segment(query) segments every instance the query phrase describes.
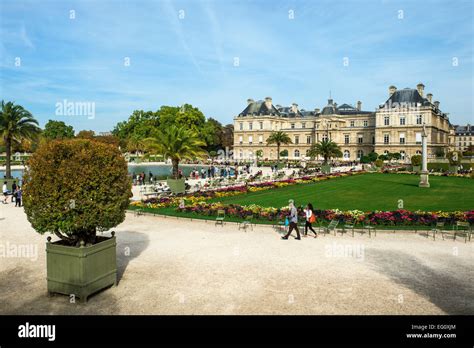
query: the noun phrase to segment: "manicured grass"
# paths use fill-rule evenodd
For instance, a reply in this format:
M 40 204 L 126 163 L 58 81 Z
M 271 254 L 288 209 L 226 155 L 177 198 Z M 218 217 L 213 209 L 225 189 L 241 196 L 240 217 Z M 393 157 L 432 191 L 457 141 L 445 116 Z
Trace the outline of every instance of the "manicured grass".
M 283 207 L 287 205 L 289 199 L 294 199 L 296 205 L 304 205 L 311 201 L 315 209 L 330 209 L 351 210 L 356 209 L 364 211 L 385 210 L 399 210 L 399 200 L 403 200 L 403 208 L 412 211 L 418 210 L 429 211 L 466 211 L 474 209 L 474 180 L 467 178 L 430 176 L 431 188 L 418 188 L 419 176 L 406 174 L 388 174 L 374 173 L 345 177 L 314 183 L 297 185 L 229 197 L 220 198 L 213 200 L 227 204 L 235 204 L 246 205 L 255 204 L 263 206 Z

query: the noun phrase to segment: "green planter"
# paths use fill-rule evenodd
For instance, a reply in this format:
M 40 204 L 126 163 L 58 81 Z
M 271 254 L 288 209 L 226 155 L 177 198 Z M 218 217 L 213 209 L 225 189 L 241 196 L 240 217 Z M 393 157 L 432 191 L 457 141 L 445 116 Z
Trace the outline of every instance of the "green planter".
M 416 173 L 420 173 L 421 169 L 421 166 L 412 166 L 412 171 Z
M 115 233 L 112 231 L 112 237 L 105 237 L 97 236 L 99 242 L 91 246 L 74 247 L 61 245 L 61 241 L 50 243 L 50 236 L 46 245 L 47 261 L 47 282 L 48 294 L 58 293 L 68 295 L 74 295 L 85 302 L 90 295 L 109 286 L 116 285 L 117 279 L 116 242 Z
M 185 193 L 185 179 L 169 179 L 168 177 L 167 182 L 167 183 L 170 189 L 173 193 Z
M 331 172 L 331 166 L 326 164 L 327 165 L 323 164 L 321 167 L 321 172 L 325 174 L 330 174 Z

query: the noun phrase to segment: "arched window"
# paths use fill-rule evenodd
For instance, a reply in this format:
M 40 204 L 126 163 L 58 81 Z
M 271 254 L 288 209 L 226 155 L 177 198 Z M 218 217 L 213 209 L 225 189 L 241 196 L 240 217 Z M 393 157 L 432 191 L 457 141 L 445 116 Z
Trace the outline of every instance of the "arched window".
M 358 150 L 357 153 L 357 159 L 360 159 L 364 154 L 362 150 Z
M 406 155 L 405 151 L 402 150 L 401 152 L 400 150 L 401 160 L 405 160 Z
M 416 153 L 417 155 L 421 155 L 422 154 L 421 150 L 417 150 Z
M 299 158 L 300 156 L 300 152 L 297 148 L 294 152 L 294 156 L 295 158 Z
M 344 150 L 343 154 L 343 158 L 346 159 L 350 159 L 350 154 L 349 150 Z

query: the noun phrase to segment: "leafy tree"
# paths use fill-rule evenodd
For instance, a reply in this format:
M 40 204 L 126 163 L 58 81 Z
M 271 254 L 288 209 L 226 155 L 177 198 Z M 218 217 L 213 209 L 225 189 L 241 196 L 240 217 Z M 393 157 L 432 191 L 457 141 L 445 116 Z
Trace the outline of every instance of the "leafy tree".
M 368 159 L 369 157 L 370 162 L 375 162 L 373 161 L 377 160 L 378 156 L 378 154 L 374 152 L 372 152 L 368 154 Z
M 411 162 L 412 166 L 420 166 L 422 161 L 422 156 L 420 155 L 413 155 L 411 158 Z
M 452 151 L 447 154 L 447 155 L 450 165 L 455 166 L 461 164 L 461 153 L 458 151 Z
M 160 121 L 160 130 L 162 131 L 166 128 L 170 127 L 174 125 L 178 127 L 184 127 L 193 131 L 199 136 L 205 123 L 206 119 L 203 113 L 197 108 L 189 104 L 185 104 L 182 106 L 173 107 L 171 106 L 163 106 L 157 111 Z
M 283 150 L 278 154 L 282 157 L 288 157 L 288 150 L 284 149 L 286 150 Z
M 223 129 L 222 124 L 213 118 L 209 118 L 205 123 L 200 131 L 202 138 L 207 144 L 206 148 L 208 151 L 213 150 L 218 150 L 222 146 L 223 140 Z
M 157 112 L 139 110 L 135 110 L 132 114 L 127 121 L 123 121 L 118 123 L 111 133 L 123 141 L 127 139 L 134 134 L 143 138 L 149 137 L 158 127 L 160 122 Z
M 74 130 L 72 126 L 66 125 L 64 121 L 49 120 L 46 124 L 42 135 L 48 140 L 59 139 L 68 139 L 74 137 Z
M 223 134 L 222 139 L 222 146 L 225 150 L 226 147 L 231 148 L 233 148 L 234 140 L 234 127 L 232 124 L 228 124 L 224 126 L 222 130 Z
M 201 140 L 198 137 L 195 132 L 184 127 L 178 127 L 173 125 L 168 128 L 158 131 L 154 137 L 145 139 L 148 145 L 149 149 L 154 150 L 159 154 L 161 154 L 166 158 L 170 158 L 172 162 L 172 174 L 175 179 L 179 178 L 179 162 L 186 159 L 205 158 L 206 152 L 202 149 L 206 144 Z
M 41 131 L 36 120 L 29 111 L 25 110 L 22 106 L 16 105 L 12 102 L 8 102 L 6 103 L 2 100 L 0 107 L 0 135 L 3 139 L 6 150 L 6 177 L 11 179 L 11 153 L 13 142 L 20 142 L 24 139 L 35 139 Z
M 382 161 L 385 161 L 389 159 L 388 155 L 383 154 L 379 156 L 378 159 Z
M 372 162 L 369 157 L 370 156 L 365 156 L 365 155 L 360 158 L 360 162 L 365 164 L 370 163 Z
M 120 142 L 119 138 L 113 135 L 100 135 L 94 137 L 94 140 L 104 143 L 112 145 L 116 147 L 120 146 Z
M 81 130 L 76 136 L 76 138 L 83 139 L 93 139 L 95 136 L 95 132 L 91 130 Z
M 118 148 L 102 143 L 85 139 L 72 139 L 70 140 L 56 140 L 47 142 L 38 148 L 28 162 L 28 168 L 24 174 L 23 198 L 26 216 L 33 227 L 39 234 L 53 233 L 69 245 L 79 246 L 81 241 L 89 245 L 94 244 L 96 240 L 96 232 L 107 230 L 123 222 L 131 195 L 131 183 L 128 177 L 127 165 Z
M 256 153 L 257 160 L 258 159 L 263 157 L 263 150 L 257 150 Z
M 283 144 L 287 145 L 293 143 L 288 135 L 288 134 L 282 131 L 273 131 L 267 139 L 267 144 L 269 145 L 276 144 L 277 148 L 277 163 L 281 162 L 280 161 L 280 148 L 282 144 Z
M 339 146 L 335 143 L 330 140 L 323 140 L 318 143 L 313 144 L 308 153 L 311 158 L 314 158 L 321 155 L 324 159 L 324 164 L 328 163 L 329 159 L 342 157 L 342 153 Z
M 398 153 L 391 153 L 391 155 L 392 159 L 399 160 L 400 160 L 402 156 L 401 157 L 401 153 L 397 152 Z

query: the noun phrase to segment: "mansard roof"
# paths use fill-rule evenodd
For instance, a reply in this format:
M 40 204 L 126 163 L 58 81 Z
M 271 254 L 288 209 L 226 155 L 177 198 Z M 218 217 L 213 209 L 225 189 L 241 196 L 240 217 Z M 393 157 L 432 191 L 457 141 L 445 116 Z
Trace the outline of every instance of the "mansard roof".
M 254 101 L 250 102 L 246 108 L 239 114 L 239 116 L 258 115 L 280 115 L 280 114 L 277 108 L 273 105 L 272 105 L 270 111 L 264 101 L 260 100 L 258 101 Z

